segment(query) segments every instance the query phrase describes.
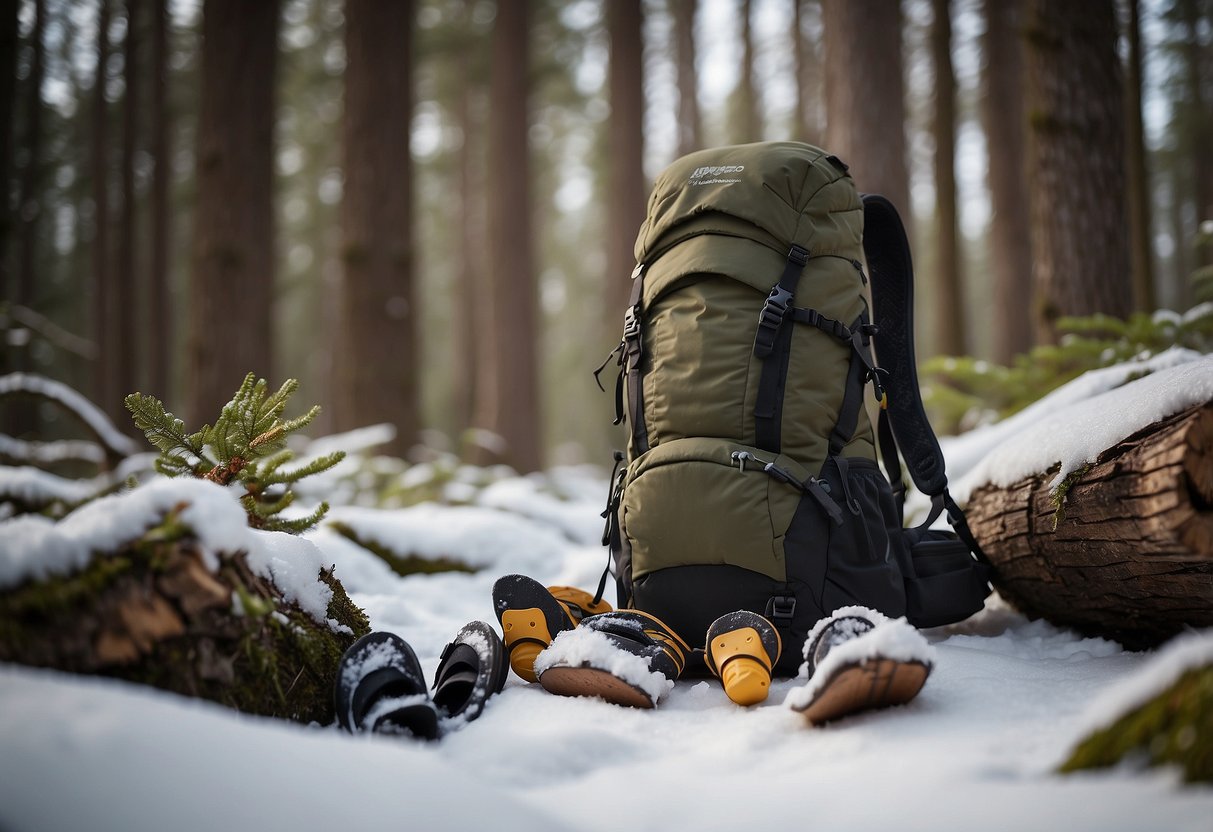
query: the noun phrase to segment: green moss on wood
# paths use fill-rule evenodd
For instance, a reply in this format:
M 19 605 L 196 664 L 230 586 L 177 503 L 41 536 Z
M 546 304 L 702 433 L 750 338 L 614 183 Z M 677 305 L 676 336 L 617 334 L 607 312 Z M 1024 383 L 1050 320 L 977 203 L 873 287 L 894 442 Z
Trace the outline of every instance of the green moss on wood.
M 1094 733 L 1079 743 L 1060 770 L 1066 772 L 1113 766 L 1123 760 L 1140 760 L 1151 766 L 1176 765 L 1181 769 L 1186 782 L 1213 783 L 1213 665 L 1188 671 L 1171 687 L 1142 706 L 1123 716 L 1111 725 Z

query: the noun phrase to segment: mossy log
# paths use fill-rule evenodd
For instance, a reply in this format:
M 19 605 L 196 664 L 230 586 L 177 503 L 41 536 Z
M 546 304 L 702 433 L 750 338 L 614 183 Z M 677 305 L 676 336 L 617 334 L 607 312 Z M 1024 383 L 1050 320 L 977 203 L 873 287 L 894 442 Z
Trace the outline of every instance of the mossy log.
M 0 660 L 73 672 L 111 676 L 221 703 L 240 711 L 307 722 L 332 722 L 332 689 L 340 655 L 357 637 L 369 631 L 369 622 L 331 573 L 321 572 L 319 578 L 334 590 L 327 614 L 353 633 L 338 633 L 283 599 L 279 589 L 250 570 L 242 553 L 221 556 L 218 571 L 208 570 L 198 545 L 190 538 L 164 540 L 154 532 L 114 553 L 96 557 L 82 572 L 24 584 L 0 595 Z
M 1155 646 L 1188 627 L 1213 627 L 1213 403 L 1205 403 L 1150 426 L 1101 454 L 1094 464 L 1070 477 L 1056 493 L 1048 487 L 1056 471 L 1031 477 L 1004 488 L 986 486 L 973 493 L 966 511 L 972 530 L 996 569 L 994 584 L 1004 598 L 1025 613 L 1091 634 L 1113 638 L 1133 648 Z
M 1213 665 L 1188 671 L 1167 690 L 1082 740 L 1061 768 L 1063 772 L 1112 766 L 1126 759 L 1135 759 L 1149 765 L 1178 765 L 1182 770 L 1185 781 L 1213 783 Z
M 359 546 L 383 560 L 395 573 L 403 577 L 416 574 L 434 574 L 444 572 L 474 573 L 478 569 L 453 556 L 428 557 L 416 554 L 401 555 L 369 538 L 365 538 L 349 525 L 339 521 L 329 521 L 329 526 L 351 542 Z

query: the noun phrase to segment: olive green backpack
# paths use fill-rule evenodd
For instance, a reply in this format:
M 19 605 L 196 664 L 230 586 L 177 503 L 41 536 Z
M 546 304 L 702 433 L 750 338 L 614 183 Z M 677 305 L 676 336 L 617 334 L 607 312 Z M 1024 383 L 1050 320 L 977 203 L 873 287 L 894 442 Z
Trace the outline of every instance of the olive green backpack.
M 771 142 L 703 150 L 677 160 L 657 179 L 635 247 L 637 264 L 617 358 L 616 421 L 630 425 L 628 449 L 613 477 L 604 542 L 610 546 L 620 605 L 650 611 L 694 644 L 717 616 L 742 608 L 764 614 L 779 628 L 786 646 L 801 644 L 814 622 L 842 606 L 860 604 L 925 627 L 960 620 L 983 606 L 989 569 L 946 488 L 942 454 L 921 405 L 912 349 L 912 271 L 904 231 L 892 204 L 880 197 L 859 197 L 843 161 L 801 143 Z M 917 487 L 935 500 L 931 520 L 916 529 L 902 529 L 900 445 Z M 962 538 L 925 528 L 945 509 Z M 785 649 L 780 670 L 793 673 L 800 660 L 798 649 Z M 875 320 L 869 318 L 863 260 L 871 270 Z M 881 414 L 876 430 L 865 408 L 866 389 Z M 889 477 L 876 465 L 879 444 Z

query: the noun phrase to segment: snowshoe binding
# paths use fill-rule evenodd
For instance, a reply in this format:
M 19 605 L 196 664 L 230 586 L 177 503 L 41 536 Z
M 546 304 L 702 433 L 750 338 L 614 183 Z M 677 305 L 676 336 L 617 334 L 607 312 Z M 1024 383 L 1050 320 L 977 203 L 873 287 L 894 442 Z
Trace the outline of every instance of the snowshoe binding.
M 807 671 L 808 682 L 790 693 L 787 701 L 793 709 L 803 714 L 810 724 L 820 724 L 863 711 L 905 704 L 915 698 L 924 685 L 933 665 L 931 648 L 922 635 L 904 620 L 891 620 L 879 613 L 862 607 L 847 607 L 818 622 L 805 642 L 803 676 Z
M 534 666 L 535 659 L 559 633 L 575 628 L 582 615 L 581 611 L 576 617 L 570 610 L 570 601 L 563 602 L 540 583 L 528 577 L 516 574 L 503 576 L 496 581 L 493 590 L 494 608 L 502 629 L 510 666 L 520 677 L 529 682 L 537 681 Z
M 640 708 L 653 708 L 669 691 L 685 667 L 687 655 L 692 651 L 684 640 L 657 618 L 636 610 L 622 610 L 586 617 L 577 628 L 559 634 L 548 648 L 541 653 L 533 665 L 540 684 L 549 692 L 566 696 L 595 696 L 612 703 Z
M 461 716 L 467 721 L 477 719 L 489 698 L 502 689 L 509 671 L 508 658 L 503 641 L 490 626 L 480 621 L 473 621 L 463 627 L 454 640 L 443 650 L 435 677 L 432 698 L 440 713 L 447 718 Z
M 781 640 L 777 630 L 765 617 L 752 612 L 743 610 L 724 615 L 711 624 L 706 635 L 704 659 L 712 673 L 720 678 L 726 693 L 732 701 L 741 706 L 749 706 L 764 702 L 769 694 L 772 670 L 781 655 Z
M 334 701 L 338 723 L 352 733 L 374 732 L 407 734 L 424 739 L 435 739 L 439 734 L 439 712 L 428 695 L 423 673 L 416 655 L 408 643 L 394 634 L 383 632 L 373 632 L 359 639 L 345 651 L 339 664 L 334 693 Z

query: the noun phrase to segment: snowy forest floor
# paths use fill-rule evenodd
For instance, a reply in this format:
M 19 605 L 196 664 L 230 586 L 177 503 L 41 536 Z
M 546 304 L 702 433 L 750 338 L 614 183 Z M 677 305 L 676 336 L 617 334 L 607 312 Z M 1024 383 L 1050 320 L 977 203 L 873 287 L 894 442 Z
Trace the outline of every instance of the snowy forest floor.
M 1213 787 L 1182 785 L 1176 772 L 1126 764 L 1109 771 L 1060 776 L 1056 771 L 1078 739 L 1132 696 L 1126 690 L 1157 673 L 1159 657 L 1027 619 L 993 597 L 985 610 L 961 625 L 926 631 L 938 660 L 924 691 L 909 705 L 811 728 L 783 702 L 798 681 L 778 681 L 764 706 L 736 708 L 715 681 L 681 681 L 656 711 L 631 710 L 595 700 L 556 697 L 513 676 L 476 722 L 451 726 L 439 742 L 344 734 L 336 728 L 247 716 L 212 704 L 112 680 L 0 664 L 0 830 L 331 829 L 653 830 L 750 828 L 948 830 L 1208 830 L 1213 811 Z M 306 535 L 378 629 L 393 631 L 413 644 L 431 680 L 442 648 L 466 621 L 495 622 L 490 594 L 497 576 L 519 571 L 547 583 L 594 588 L 607 558 L 598 543 L 606 484 L 601 470 L 559 469 L 542 476 L 502 478 L 476 491 L 454 477 L 446 496 L 471 505 L 423 504 L 389 510 L 353 505 L 333 482 L 321 487 L 337 503 L 330 517 L 369 541 L 428 557 L 456 557 L 479 570 L 399 577 L 379 558 L 327 525 Z M 1213 359 L 1188 357 L 1152 383 L 1191 396 L 1213 396 Z M 1007 424 L 944 448 L 957 480 L 994 446 L 1008 446 Z M 1110 411 L 1097 397 L 1122 382 L 1104 374 L 1064 387 L 1045 405 L 1053 413 L 1080 399 L 1096 414 Z M 1159 392 L 1147 385 L 1137 400 L 1157 407 Z M 1133 429 L 1118 408 L 1118 424 L 1105 435 Z M 1049 462 L 1071 463 L 1064 448 Z

